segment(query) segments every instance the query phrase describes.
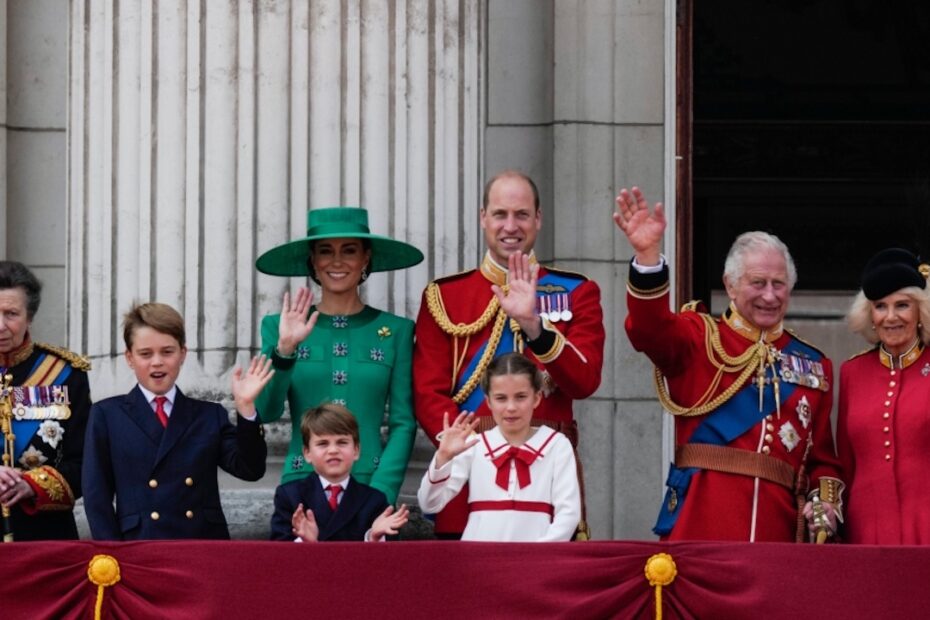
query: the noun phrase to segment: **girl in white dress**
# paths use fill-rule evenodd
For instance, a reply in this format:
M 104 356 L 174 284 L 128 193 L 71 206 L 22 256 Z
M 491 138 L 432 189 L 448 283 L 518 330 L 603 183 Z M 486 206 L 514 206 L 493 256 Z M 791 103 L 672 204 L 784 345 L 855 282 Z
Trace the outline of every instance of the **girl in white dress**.
M 481 383 L 497 427 L 478 435 L 474 434 L 480 418 L 463 411 L 450 426 L 446 413 L 438 448 L 422 481 L 418 493 L 420 508 L 427 513 L 439 512 L 468 482 L 469 518 L 461 540 L 515 542 L 570 541 L 580 520 L 580 493 L 573 450 L 569 441 L 564 435 L 546 426 L 533 427 L 532 414 L 542 397 L 542 378 L 538 369 L 529 359 L 518 353 L 510 353 L 492 360 Z

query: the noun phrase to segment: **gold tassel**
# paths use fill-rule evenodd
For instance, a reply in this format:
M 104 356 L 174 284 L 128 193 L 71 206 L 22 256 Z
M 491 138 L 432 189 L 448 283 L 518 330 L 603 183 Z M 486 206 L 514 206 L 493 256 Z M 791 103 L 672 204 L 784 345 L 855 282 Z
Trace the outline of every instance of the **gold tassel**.
M 89 563 L 87 572 L 89 580 L 98 587 L 94 616 L 95 620 L 100 620 L 101 616 L 105 587 L 115 585 L 120 579 L 120 568 L 116 559 L 111 556 L 99 554 L 93 557 Z
M 651 556 L 647 561 L 645 565 L 645 576 L 650 586 L 655 586 L 655 616 L 656 620 L 661 620 L 662 616 L 662 587 L 670 585 L 674 580 L 677 575 L 677 568 L 671 555 L 664 553 L 659 553 Z

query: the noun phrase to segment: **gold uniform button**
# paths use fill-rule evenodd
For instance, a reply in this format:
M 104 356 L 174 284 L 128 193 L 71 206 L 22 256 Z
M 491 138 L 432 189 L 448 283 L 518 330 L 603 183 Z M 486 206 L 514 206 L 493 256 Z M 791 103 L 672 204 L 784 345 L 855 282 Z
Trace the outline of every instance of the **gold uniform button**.
M 193 486 L 194 482 L 192 478 L 188 477 L 185 480 L 186 487 L 187 486 Z
M 774 430 L 774 425 L 769 423 L 770 424 L 766 424 L 766 431 L 771 432 L 775 431 Z
M 885 401 L 884 404 L 885 407 L 889 407 L 891 403 L 889 402 L 891 401 Z
M 890 432 L 890 428 L 888 426 L 884 426 L 886 427 L 883 427 L 883 433 L 887 433 L 886 434 Z
M 773 416 L 770 414 L 768 415 L 767 415 L 765 419 L 769 421 L 771 421 L 773 420 Z
M 891 455 L 890 454 L 886 454 L 885 456 L 885 460 L 888 461 L 892 460 L 891 459 Z
M 895 387 L 896 384 L 895 381 L 891 381 L 889 384 L 890 387 Z
M 194 515 L 193 512 L 194 511 L 188 510 L 185 514 L 188 519 L 192 519 Z
M 895 370 L 891 370 L 890 374 L 891 376 L 895 376 L 896 375 L 896 371 Z
M 157 488 L 158 484 L 157 480 L 153 479 L 152 479 L 148 482 L 148 486 L 153 489 Z
M 891 443 L 890 441 L 886 440 L 884 443 L 884 447 L 890 447 Z
M 157 521 L 160 517 L 159 513 L 157 512 L 152 512 L 150 516 L 152 520 L 156 520 Z
M 890 397 L 894 396 L 892 391 L 888 391 L 890 392 L 887 392 L 887 396 Z
M 770 446 L 766 445 L 767 446 L 763 446 L 762 451 L 765 454 L 769 454 L 771 450 Z
M 773 440 L 773 436 L 770 434 L 766 434 L 764 437 L 765 442 L 767 443 L 771 443 Z
M 884 418 L 882 419 L 888 419 L 890 418 L 890 414 L 889 412 L 885 412 L 882 417 Z

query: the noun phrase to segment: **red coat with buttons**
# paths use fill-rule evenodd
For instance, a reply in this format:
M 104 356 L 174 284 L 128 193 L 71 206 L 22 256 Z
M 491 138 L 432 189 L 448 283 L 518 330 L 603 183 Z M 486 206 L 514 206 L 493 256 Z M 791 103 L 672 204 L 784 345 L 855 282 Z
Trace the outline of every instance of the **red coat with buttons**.
M 796 540 L 798 509 L 796 495 L 781 485 L 758 478 L 701 469 L 694 475 L 674 527 L 666 540 L 714 540 L 791 542 Z M 670 311 L 668 289 L 659 286 L 652 296 L 628 294 L 627 333 L 635 349 L 645 353 L 666 377 L 672 401 L 683 406 L 691 406 L 700 400 L 714 380 L 718 368 L 708 359 L 705 321 L 698 311 L 685 311 L 677 314 Z M 790 464 L 796 473 L 803 469 L 815 486 L 821 476 L 840 478 L 830 423 L 832 384 L 827 391 L 797 385 L 789 397 L 781 399 L 780 414 L 771 414 L 729 443 L 729 447 L 764 453 Z M 754 342 L 720 319 L 714 319 L 718 327 L 722 346 L 730 356 L 739 356 Z M 685 445 L 706 416 L 675 417 L 676 445 Z M 710 397 L 723 393 L 737 379 L 738 373 L 724 373 Z M 781 351 L 795 337 L 784 330 L 771 344 Z M 822 361 L 825 377 L 832 383 L 832 363 L 825 356 Z M 637 277 L 631 270 L 631 283 Z M 803 423 L 808 410 L 809 422 Z
M 927 447 L 930 443 L 930 354 L 925 349 L 917 359 L 902 369 L 891 369 L 881 363 L 878 350 L 873 350 L 846 361 L 841 367 L 837 445 L 848 485 L 845 515 L 845 539 L 853 543 L 897 545 L 930 545 L 930 504 L 927 500 Z

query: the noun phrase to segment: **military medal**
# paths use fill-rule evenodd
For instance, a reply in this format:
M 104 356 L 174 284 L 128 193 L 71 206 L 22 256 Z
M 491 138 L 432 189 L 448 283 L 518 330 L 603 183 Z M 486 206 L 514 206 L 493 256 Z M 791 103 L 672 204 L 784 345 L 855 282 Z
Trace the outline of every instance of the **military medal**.
M 562 304 L 561 317 L 562 321 L 569 321 L 573 318 L 573 314 L 570 309 L 570 299 L 569 294 L 566 293 L 559 296 L 564 299 L 564 303 Z
M 554 308 L 553 305 L 553 296 L 550 296 L 549 299 L 551 310 L 549 314 L 549 319 L 551 323 L 556 323 L 561 320 L 561 313 L 559 305 L 559 296 L 556 294 L 555 299 Z

